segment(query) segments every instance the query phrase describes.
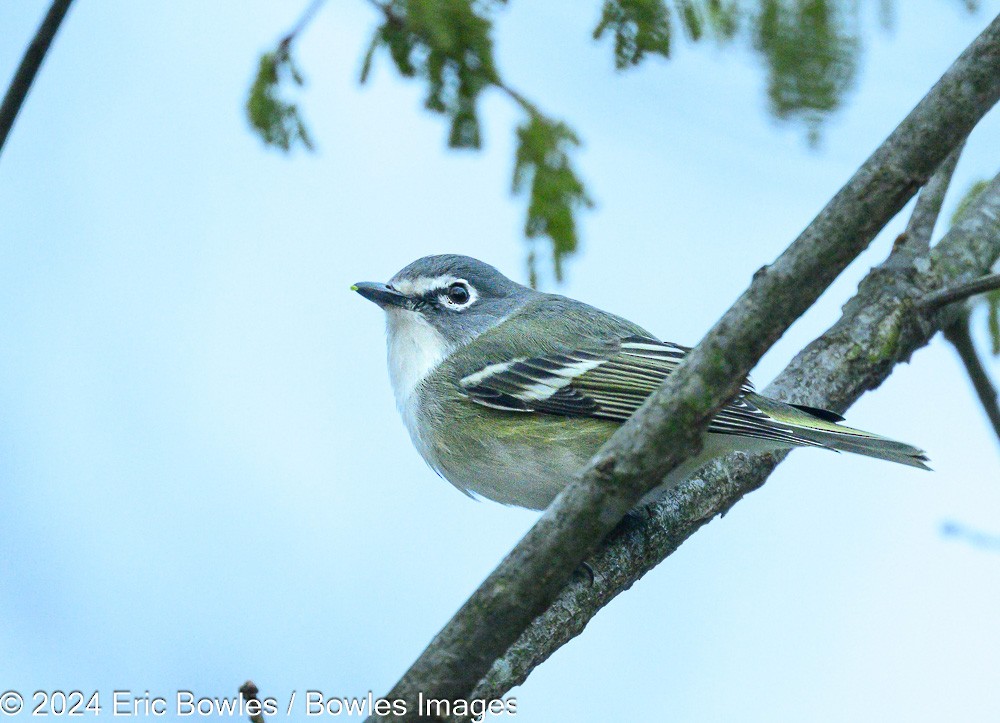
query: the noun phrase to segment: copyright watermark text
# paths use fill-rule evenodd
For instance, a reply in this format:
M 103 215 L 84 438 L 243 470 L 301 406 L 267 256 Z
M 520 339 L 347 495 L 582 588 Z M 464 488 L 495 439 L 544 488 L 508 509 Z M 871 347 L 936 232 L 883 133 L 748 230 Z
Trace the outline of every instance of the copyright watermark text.
M 360 697 L 329 695 L 317 690 L 292 691 L 285 701 L 270 697 L 246 697 L 242 694 L 228 697 L 200 696 L 189 690 L 179 690 L 168 695 L 156 695 L 146 691 L 114 690 L 110 695 L 99 691 L 36 691 L 28 695 L 12 689 L 0 693 L 0 719 L 18 716 L 75 718 L 82 717 L 156 718 L 168 716 L 183 718 L 246 718 L 250 716 L 280 716 L 303 715 L 318 718 L 364 719 L 371 715 L 400 717 L 413 713 L 421 716 L 438 717 L 463 716 L 479 722 L 516 716 L 517 704 L 516 698 L 459 700 L 437 699 L 419 694 L 415 705 L 404 700 L 376 697 L 371 691 Z

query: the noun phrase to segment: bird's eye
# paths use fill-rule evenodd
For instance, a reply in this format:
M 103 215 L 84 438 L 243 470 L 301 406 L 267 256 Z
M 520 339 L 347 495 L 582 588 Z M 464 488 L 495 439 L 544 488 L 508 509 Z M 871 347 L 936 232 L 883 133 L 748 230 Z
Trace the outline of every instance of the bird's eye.
M 470 293 L 468 287 L 463 283 L 457 282 L 450 285 L 447 292 L 448 301 L 456 305 L 464 305 L 470 300 Z

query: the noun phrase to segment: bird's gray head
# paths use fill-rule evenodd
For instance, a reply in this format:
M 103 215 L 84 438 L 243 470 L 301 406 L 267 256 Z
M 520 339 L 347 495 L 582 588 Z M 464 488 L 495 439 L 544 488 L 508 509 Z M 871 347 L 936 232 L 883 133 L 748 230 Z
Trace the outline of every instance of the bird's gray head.
M 392 277 L 388 284 L 373 282 L 359 282 L 351 288 L 380 306 L 388 314 L 390 334 L 403 331 L 405 327 L 426 324 L 436 330 L 451 348 L 464 343 L 499 323 L 531 298 L 536 292 L 507 278 L 493 267 L 479 260 L 466 256 L 448 254 L 423 257 L 406 266 Z
M 457 348 L 498 324 L 536 295 L 534 291 L 507 278 L 490 265 L 469 257 L 457 255 L 436 255 L 418 259 L 401 270 L 386 284 L 374 282 L 360 282 L 351 287 L 358 293 L 377 304 L 386 312 L 389 374 L 398 406 L 406 419 L 413 394 L 432 371 Z

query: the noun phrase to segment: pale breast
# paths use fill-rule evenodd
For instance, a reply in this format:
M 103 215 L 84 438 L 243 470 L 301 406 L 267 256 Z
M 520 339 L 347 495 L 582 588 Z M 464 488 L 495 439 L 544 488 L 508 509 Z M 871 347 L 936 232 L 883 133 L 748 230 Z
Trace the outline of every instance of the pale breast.
M 407 423 L 405 411 L 416 388 L 441 362 L 451 352 L 451 347 L 441 333 L 418 313 L 403 309 L 387 308 L 387 335 L 388 369 L 397 407 Z

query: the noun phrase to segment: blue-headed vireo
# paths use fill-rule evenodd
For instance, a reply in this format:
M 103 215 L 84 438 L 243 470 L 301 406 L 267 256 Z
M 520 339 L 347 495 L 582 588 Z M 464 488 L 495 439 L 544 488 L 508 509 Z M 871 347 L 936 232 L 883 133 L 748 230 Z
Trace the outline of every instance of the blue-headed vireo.
M 490 265 L 463 255 L 441 255 L 424 257 L 401 269 L 388 283 L 359 282 L 351 288 L 386 311 L 389 374 L 398 407 L 414 445 L 429 465 L 462 491 L 507 504 L 542 510 L 586 465 L 599 448 L 676 367 L 689 348 L 659 340 L 636 324 L 573 299 L 532 289 L 511 281 Z M 807 446 L 852 452 L 926 469 L 926 454 L 912 446 L 838 424 L 844 418 L 831 411 L 784 403 L 757 394 L 748 380 L 739 395 L 710 422 L 701 453 L 673 471 L 646 501 L 694 473 L 710 459 L 735 451 L 756 452 Z

